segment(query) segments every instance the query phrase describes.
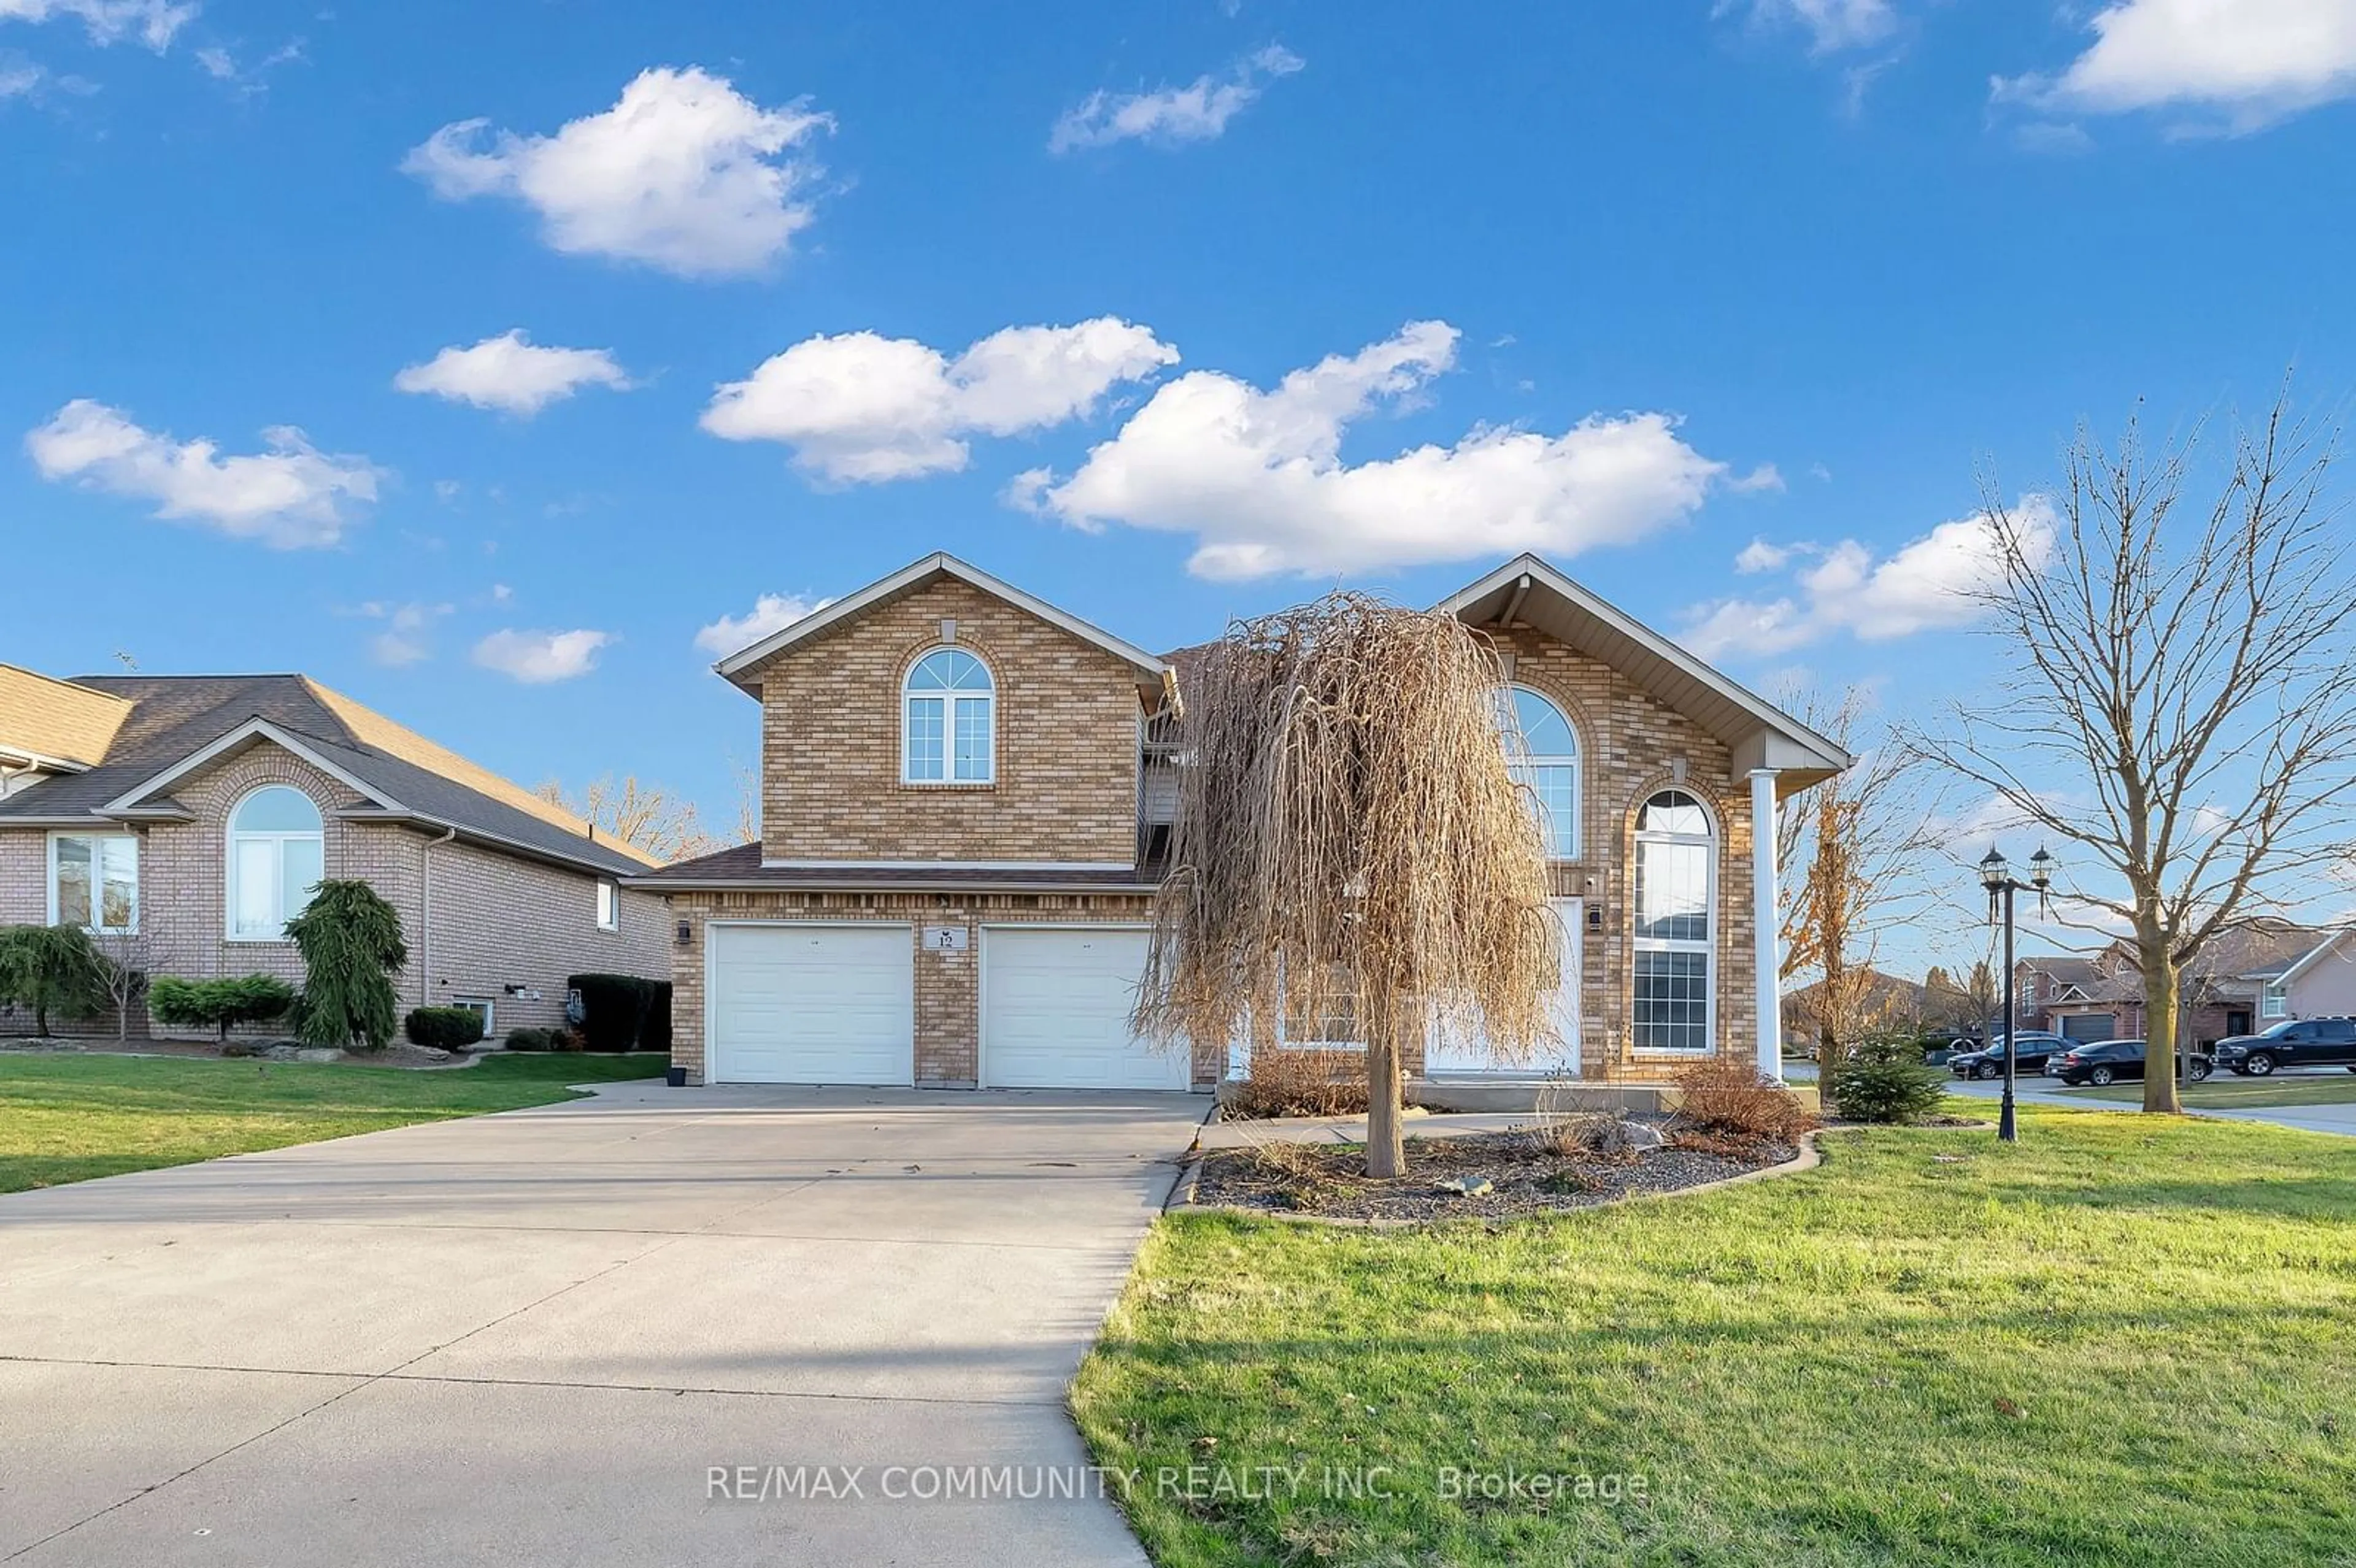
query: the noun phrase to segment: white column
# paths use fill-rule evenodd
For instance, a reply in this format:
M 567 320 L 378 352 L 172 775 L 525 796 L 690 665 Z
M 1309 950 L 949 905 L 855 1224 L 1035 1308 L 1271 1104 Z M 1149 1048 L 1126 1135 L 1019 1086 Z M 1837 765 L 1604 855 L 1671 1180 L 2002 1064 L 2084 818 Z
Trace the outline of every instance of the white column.
M 1758 1070 L 1762 1075 L 1781 1082 L 1779 897 L 1776 825 L 1775 770 L 1762 768 L 1751 770 L 1755 958 L 1756 1045 Z

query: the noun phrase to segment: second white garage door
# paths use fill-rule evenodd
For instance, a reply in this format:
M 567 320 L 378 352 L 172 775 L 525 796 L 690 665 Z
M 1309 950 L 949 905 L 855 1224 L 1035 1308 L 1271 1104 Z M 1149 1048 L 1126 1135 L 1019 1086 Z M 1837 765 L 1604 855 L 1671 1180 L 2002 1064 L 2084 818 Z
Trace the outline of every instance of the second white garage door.
M 716 924 L 708 927 L 709 1079 L 712 1082 L 908 1085 L 914 1081 L 913 930 L 908 925 Z
M 982 1083 L 989 1087 L 1081 1088 L 1186 1090 L 1192 1078 L 1184 1048 L 1157 1051 L 1131 1034 L 1129 1019 L 1146 960 L 1147 935 L 1136 928 L 1031 928 L 988 927 L 982 932 L 981 997 Z

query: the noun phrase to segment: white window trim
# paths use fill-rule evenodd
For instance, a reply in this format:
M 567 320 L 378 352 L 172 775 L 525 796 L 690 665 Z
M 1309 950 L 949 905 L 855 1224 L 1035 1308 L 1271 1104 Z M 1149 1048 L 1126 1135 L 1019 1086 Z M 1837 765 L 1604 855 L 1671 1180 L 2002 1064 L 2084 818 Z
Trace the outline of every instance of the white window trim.
M 486 997 L 466 996 L 453 997 L 443 1005 L 455 1008 L 480 1008 L 484 1021 L 484 1039 L 487 1040 L 495 1038 L 495 999 Z
M 1572 741 L 1573 751 L 1570 754 L 1532 752 L 1520 755 L 1508 752 L 1509 768 L 1568 767 L 1571 773 L 1571 842 L 1567 848 L 1549 843 L 1547 859 L 1557 863 L 1577 863 L 1583 859 L 1584 822 L 1584 795 L 1583 738 L 1568 707 L 1549 694 L 1524 682 L 1512 682 L 1508 692 L 1526 692 L 1547 704 L 1560 718 Z M 1551 835 L 1551 816 L 1541 807 L 1538 815 Z M 1516 784 L 1536 794 L 1535 789 L 1516 779 Z
M 2288 1000 L 2286 987 L 2278 983 L 2265 983 L 2261 986 L 2260 1018 L 2279 1020 L 2289 1017 Z
M 226 816 L 221 881 L 224 902 L 223 943 L 242 945 L 285 945 L 291 942 L 284 927 L 292 915 L 282 907 L 278 910 L 279 930 L 273 935 L 240 935 L 237 926 L 237 847 L 241 840 L 271 841 L 275 848 L 273 884 L 273 900 L 284 902 L 284 847 L 288 841 L 317 840 L 321 848 L 321 880 L 327 879 L 325 814 L 315 798 L 298 785 L 274 781 L 253 786 L 240 795 Z M 234 826 L 241 809 L 255 795 L 270 788 L 289 788 L 305 798 L 321 820 L 321 829 L 309 831 L 240 830 Z
M 64 830 L 48 834 L 46 867 L 47 924 L 59 924 L 58 847 L 61 839 L 84 839 L 93 843 L 91 901 L 92 923 L 83 928 L 96 934 L 136 935 L 139 932 L 143 898 L 139 835 L 131 832 L 95 830 L 90 831 Z M 129 926 L 118 929 L 100 925 L 97 917 L 102 912 L 102 871 L 95 844 L 107 839 L 127 840 L 133 847 L 134 880 L 132 918 Z
M 979 652 L 964 645 L 944 643 L 928 648 L 910 661 L 903 677 L 898 697 L 901 751 L 900 783 L 905 786 L 926 789 L 981 789 L 994 787 L 997 782 L 997 678 L 993 667 Z M 908 686 L 916 671 L 930 657 L 946 651 L 962 652 L 973 659 L 991 682 L 986 693 L 945 689 L 918 692 Z M 912 707 L 917 700 L 937 701 L 941 704 L 942 778 L 914 777 L 910 743 Z M 986 773 L 980 779 L 955 778 L 958 708 L 966 702 L 981 702 L 987 720 Z
M 610 880 L 599 879 L 596 882 L 596 891 L 593 906 L 594 923 L 599 930 L 615 931 L 619 928 L 619 886 Z
M 1637 867 L 1629 866 L 1632 952 L 1700 952 L 1705 957 L 1704 1044 L 1696 1048 L 1635 1044 L 1635 980 L 1633 956 L 1630 965 L 1629 1020 L 1631 1051 L 1639 1055 L 1677 1058 L 1704 1058 L 1717 1051 L 1719 967 L 1717 948 L 1721 924 L 1719 909 L 1719 852 L 1724 838 L 1718 816 L 1701 792 L 1683 784 L 1670 783 L 1648 790 L 1636 805 L 1640 823 L 1644 807 L 1661 794 L 1680 793 L 1697 803 L 1709 827 L 1707 841 L 1694 835 L 1637 831 L 1633 838 L 1638 861 L 1646 841 L 1688 844 L 1702 843 L 1707 849 L 1705 902 L 1708 934 L 1700 942 L 1637 936 L 1643 911 L 1635 893 Z

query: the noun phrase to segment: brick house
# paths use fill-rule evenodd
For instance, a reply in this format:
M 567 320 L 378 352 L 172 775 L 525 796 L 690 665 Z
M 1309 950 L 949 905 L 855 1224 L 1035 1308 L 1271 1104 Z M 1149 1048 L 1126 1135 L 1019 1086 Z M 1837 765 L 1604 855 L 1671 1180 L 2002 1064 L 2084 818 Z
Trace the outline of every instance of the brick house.
M 953 558 L 937 553 L 720 660 L 717 672 L 762 703 L 762 840 L 635 877 L 626 884 L 670 901 L 675 1064 L 691 1083 L 776 1082 L 1005 1087 L 1204 1088 L 1228 1070 L 1228 1049 L 1158 1051 L 1131 1037 L 1128 1020 L 1181 758 L 1173 722 L 1186 656 L 1154 656 Z M 1518 771 L 1547 828 L 1566 961 L 1555 1069 L 1594 1079 L 1655 1080 L 1694 1061 L 1727 1051 L 1776 1072 L 1781 1052 L 1776 973 L 1774 834 L 1751 831 L 1780 798 L 1847 767 L 1848 754 L 1529 555 L 1452 594 L 1441 606 L 1494 639 L 1513 685 Z M 1410 1074 L 1485 1073 L 1494 1063 L 1478 1041 L 1436 1040 L 1407 1053 Z M 1345 1044 L 1321 1020 L 1284 1022 L 1288 1040 Z
M 2356 1010 L 2356 995 L 2346 965 L 2336 958 L 2341 932 L 2308 927 L 2280 920 L 2263 919 L 2221 932 L 2208 943 L 2181 976 L 2179 1030 L 2198 1049 L 2288 1019 Z M 2144 1039 L 2145 1015 L 2141 972 L 2132 942 L 2119 938 L 2090 959 L 2037 962 L 2070 964 L 2069 981 L 2052 987 L 2042 1008 L 2052 1030 L 2073 1040 Z M 2305 1006 L 2294 1010 L 2289 1000 L 2293 989 L 2303 989 Z M 2024 1004 L 2024 1029 L 2030 1016 Z
M 659 976 L 669 965 L 660 899 L 621 885 L 652 863 L 634 849 L 598 837 L 587 823 L 304 676 L 51 677 L 0 665 L 0 924 L 74 923 L 135 947 L 150 973 L 199 978 L 265 972 L 299 985 L 303 964 L 282 929 L 321 878 L 364 879 L 400 912 L 411 960 L 397 981 L 402 1006 L 466 1005 L 482 1010 L 492 1031 L 562 1022 L 567 975 L 594 970 Z M 112 1034 L 112 1019 L 80 1026 Z

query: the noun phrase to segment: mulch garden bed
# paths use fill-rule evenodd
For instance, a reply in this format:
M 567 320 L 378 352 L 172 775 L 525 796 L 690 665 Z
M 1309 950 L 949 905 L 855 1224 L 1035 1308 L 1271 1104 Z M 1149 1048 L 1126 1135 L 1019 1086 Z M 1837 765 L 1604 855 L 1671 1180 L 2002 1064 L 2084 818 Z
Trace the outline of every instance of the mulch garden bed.
M 1632 1195 L 1672 1192 L 1781 1165 L 1798 1155 L 1797 1144 L 1772 1138 L 1675 1133 L 1663 1146 L 1617 1157 L 1544 1147 L 1533 1133 L 1520 1130 L 1409 1139 L 1407 1146 L 1407 1175 L 1394 1181 L 1376 1181 L 1364 1175 L 1364 1148 L 1356 1145 L 1296 1143 L 1216 1151 L 1205 1156 L 1190 1201 L 1198 1206 L 1227 1207 L 1344 1221 L 1422 1221 L 1461 1218 L 1500 1218 L 1593 1207 Z M 1489 1184 L 1486 1191 L 1450 1191 L 1441 1183 Z
M 0 1037 L 0 1053 L 136 1055 L 189 1060 L 222 1060 L 225 1052 L 215 1042 L 137 1038 L 121 1043 L 111 1037 Z M 469 1065 L 469 1056 L 419 1047 L 406 1040 L 396 1040 L 380 1052 L 343 1052 L 332 1064 L 431 1070 Z M 271 1043 L 256 1040 L 257 1047 Z

